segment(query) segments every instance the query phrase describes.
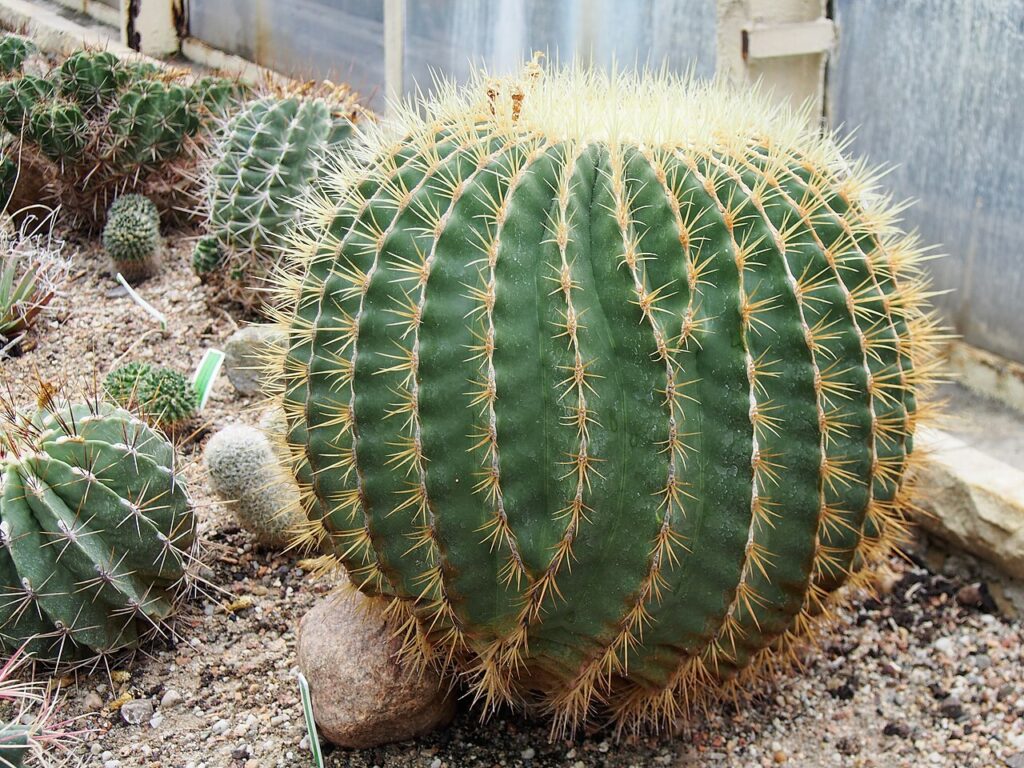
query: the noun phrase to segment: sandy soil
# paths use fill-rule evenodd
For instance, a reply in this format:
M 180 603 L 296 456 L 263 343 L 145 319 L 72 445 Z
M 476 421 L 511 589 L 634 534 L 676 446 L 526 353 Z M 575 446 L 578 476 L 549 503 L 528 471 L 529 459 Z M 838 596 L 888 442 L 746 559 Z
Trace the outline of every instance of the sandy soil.
M 1006 766 L 1024 768 L 1024 685 L 1021 622 L 1001 614 L 965 559 L 952 558 L 942 573 L 931 572 L 918 552 L 916 562 L 897 564 L 898 576 L 882 599 L 862 601 L 842 613 L 835 631 L 809 659 L 806 673 L 781 682 L 738 712 L 726 707 L 668 737 L 619 742 L 601 729 L 569 741 L 549 741 L 546 726 L 508 713 L 482 725 L 466 706 L 452 727 L 422 741 L 357 752 L 327 749 L 328 766 L 420 766 L 424 768 L 514 766 L 804 766 Z M 198 505 L 205 576 L 211 585 L 187 607 L 177 626 L 177 639 L 149 649 L 132 662 L 71 681 L 64 714 L 82 716 L 81 725 L 94 729 L 76 751 L 75 760 L 86 766 L 164 768 L 310 766 L 294 674 L 295 629 L 299 618 L 330 585 L 311 583 L 291 556 L 253 550 L 248 538 L 210 496 L 197 458 L 209 433 L 233 421 L 257 422 L 256 403 L 237 396 L 223 376 L 202 416 L 203 429 L 182 450 L 187 478 Z M 188 269 L 191 233 L 174 231 L 162 274 L 142 286 L 139 292 L 170 318 L 164 333 L 116 287 L 95 242 L 71 242 L 76 264 L 59 314 L 40 323 L 20 357 L 2 362 L 3 374 L 26 403 L 31 399 L 34 379 L 87 381 L 101 377 L 121 358 L 149 360 L 190 372 L 208 346 L 220 346 L 236 325 L 224 310 L 208 306 L 206 290 Z M 138 724 L 128 724 L 115 705 L 130 698 L 149 701 L 153 710 Z

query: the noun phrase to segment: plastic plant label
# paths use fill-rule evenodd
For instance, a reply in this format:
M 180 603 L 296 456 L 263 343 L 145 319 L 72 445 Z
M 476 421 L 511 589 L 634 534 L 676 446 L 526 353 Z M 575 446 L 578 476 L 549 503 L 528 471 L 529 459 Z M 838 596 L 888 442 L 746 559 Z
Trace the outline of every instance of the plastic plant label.
M 116 278 L 119 283 L 125 288 L 130 298 L 152 317 L 159 322 L 162 330 L 166 330 L 167 324 L 166 316 L 141 297 L 130 285 L 121 273 L 117 273 Z
M 214 383 L 225 358 L 224 352 L 210 348 L 205 353 L 199 365 L 191 377 L 191 382 L 197 397 L 198 409 L 202 410 L 206 405 Z
M 302 706 L 313 759 L 314 768 L 324 768 L 324 763 L 315 722 L 313 716 L 313 711 L 308 683 L 304 675 L 300 672 L 297 676 Z

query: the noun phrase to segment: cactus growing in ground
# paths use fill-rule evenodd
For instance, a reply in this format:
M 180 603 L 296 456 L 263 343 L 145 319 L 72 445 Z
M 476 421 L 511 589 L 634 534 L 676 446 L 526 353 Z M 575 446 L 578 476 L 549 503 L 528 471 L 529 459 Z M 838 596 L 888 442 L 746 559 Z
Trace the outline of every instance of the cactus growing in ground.
M 0 83 L 0 121 L 13 138 L 13 151 L 21 160 L 23 172 L 15 191 L 16 207 L 43 200 L 56 202 L 80 224 L 98 230 L 111 199 L 126 192 L 139 192 L 151 198 L 165 215 L 194 209 L 204 133 L 221 116 L 226 104 L 241 90 L 235 81 L 213 77 L 196 78 L 184 71 L 164 69 L 148 62 L 121 60 L 110 52 L 85 50 L 74 53 L 42 77 L 27 75 Z
M 159 215 L 155 205 L 146 197 L 135 193 L 119 197 L 111 206 L 102 235 L 103 244 L 114 265 L 115 270 L 119 272 L 131 283 L 139 282 L 155 274 L 159 267 L 162 244 L 159 228 Z
M 261 430 L 243 425 L 231 425 L 216 433 L 207 444 L 202 458 L 213 490 L 225 502 L 241 526 L 252 534 L 258 543 L 270 547 L 283 547 L 289 544 L 297 527 L 305 520 L 299 509 L 298 491 L 292 478 L 281 465 L 268 437 Z
M 26 60 L 39 49 L 30 39 L 19 35 L 7 33 L 0 36 L 0 77 L 8 77 L 20 73 Z
M 194 388 L 185 376 L 174 370 L 138 362 L 132 362 L 119 367 L 110 372 L 104 380 L 104 390 L 108 398 L 123 407 L 137 410 L 145 420 L 171 434 L 177 434 L 190 423 L 197 410 L 197 398 Z
M 0 645 L 8 654 L 27 642 L 27 651 L 39 660 L 68 661 L 135 648 L 149 635 L 159 633 L 189 586 L 189 567 L 195 539 L 195 520 L 185 488 L 176 472 L 174 452 L 168 441 L 125 410 L 97 401 L 69 403 L 44 395 L 38 411 L 30 417 L 19 413 L 7 402 L 0 425 L 0 574 L 4 595 L 0 603 Z
M 197 241 L 193 251 L 191 263 L 195 274 L 203 278 L 217 271 L 224 263 L 226 258 L 224 252 L 215 236 L 207 235 Z
M 834 143 L 754 94 L 662 76 L 603 75 L 575 70 L 548 73 L 532 65 L 520 79 L 478 81 L 409 109 L 370 131 L 305 204 L 304 241 L 293 249 L 291 275 L 281 278 L 277 313 L 290 344 L 275 366 L 295 474 L 304 492 L 307 544 L 326 549 L 324 568 L 340 561 L 361 591 L 384 598 L 405 633 L 407 654 L 461 671 L 488 708 L 502 702 L 538 707 L 562 730 L 603 712 L 622 728 L 665 725 L 710 697 L 741 691 L 792 656 L 845 583 L 862 584 L 904 530 L 905 474 L 929 379 L 936 330 L 924 307 L 917 244 L 894 226 L 895 208 L 874 192 L 871 173 L 845 162 Z
M 224 255 L 224 268 L 239 285 L 238 298 L 259 303 L 247 289 L 262 281 L 278 261 L 295 219 L 297 201 L 308 193 L 320 172 L 325 156 L 334 151 L 349 137 L 357 111 L 354 95 L 346 88 L 321 88 L 310 93 L 265 97 L 251 102 L 230 118 L 213 149 L 207 195 L 210 235 L 216 238 Z

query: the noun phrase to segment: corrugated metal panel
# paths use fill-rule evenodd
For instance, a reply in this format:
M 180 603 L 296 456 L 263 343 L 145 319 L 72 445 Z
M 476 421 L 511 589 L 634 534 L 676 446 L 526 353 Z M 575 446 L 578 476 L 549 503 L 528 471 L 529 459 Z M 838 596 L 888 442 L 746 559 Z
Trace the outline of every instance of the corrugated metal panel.
M 1024 0 L 836 0 L 841 46 L 831 70 L 830 98 L 841 133 L 854 129 L 853 149 L 875 162 L 899 164 L 884 180 L 897 196 L 917 198 L 917 203 L 906 215 L 906 224 L 919 228 L 925 241 L 940 244 L 947 257 L 929 265 L 939 289 L 955 289 L 936 301 L 966 341 L 1019 361 L 1024 359 L 1024 70 Z
M 409 0 L 406 13 L 405 88 L 429 87 L 434 71 L 463 80 L 475 65 L 483 64 L 498 75 L 516 69 L 535 51 L 543 51 L 550 57 L 564 61 L 589 56 L 598 65 L 610 67 L 615 60 L 620 66 L 647 65 L 682 71 L 692 68 L 699 74 L 711 76 L 715 65 L 715 0 L 632 0 L 629 4 L 612 0 L 572 0 L 556 3 L 545 0 Z
M 590 51 L 596 63 L 609 67 L 614 59 L 622 65 L 645 64 L 681 71 L 691 68 L 703 76 L 714 73 L 715 0 L 639 0 L 623 3 L 610 0 L 572 0 L 556 3 L 545 0 L 407 0 L 404 86 L 409 93 L 419 86 L 430 88 L 432 71 L 462 80 L 479 63 L 498 73 L 515 69 L 537 49 L 563 61 Z M 189 0 L 190 35 L 213 46 L 296 76 L 316 76 L 347 80 L 381 108 L 384 88 L 383 0 Z
M 189 26 L 191 35 L 212 46 L 296 77 L 309 78 L 318 77 L 347 82 L 373 102 L 379 105 L 384 83 L 383 22 L 383 3 L 379 0 L 189 0 Z

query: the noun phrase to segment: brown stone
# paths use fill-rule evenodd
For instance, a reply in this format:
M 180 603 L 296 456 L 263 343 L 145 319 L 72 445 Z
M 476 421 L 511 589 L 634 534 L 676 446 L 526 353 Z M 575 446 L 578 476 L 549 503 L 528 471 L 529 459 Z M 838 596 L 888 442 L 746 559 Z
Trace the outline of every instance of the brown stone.
M 315 605 L 300 622 L 297 648 L 299 666 L 309 683 L 315 719 L 321 734 L 331 742 L 346 748 L 367 748 L 410 739 L 447 725 L 454 716 L 455 703 L 446 686 L 431 669 L 420 673 L 397 660 L 398 643 L 394 636 L 394 626 L 382 615 L 382 605 L 354 591 L 350 594 L 332 594 Z

